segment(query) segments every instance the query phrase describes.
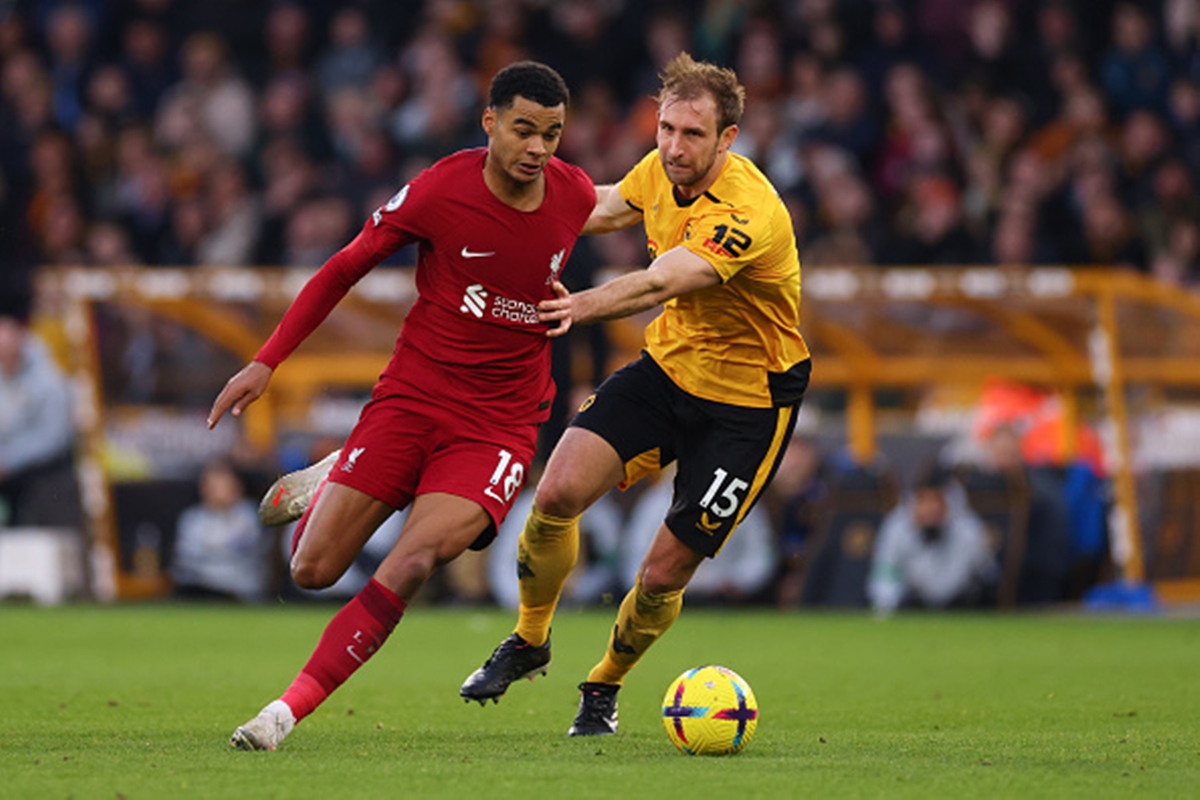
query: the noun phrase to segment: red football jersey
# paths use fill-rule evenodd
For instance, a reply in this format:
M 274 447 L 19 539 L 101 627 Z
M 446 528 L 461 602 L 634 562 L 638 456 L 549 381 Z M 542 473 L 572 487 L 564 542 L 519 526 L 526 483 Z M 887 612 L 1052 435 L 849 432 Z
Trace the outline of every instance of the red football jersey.
M 380 377 L 440 406 L 449 405 L 493 423 L 544 421 L 553 395 L 546 325 L 537 322 L 536 303 L 553 296 L 551 281 L 557 279 L 596 201 L 592 181 L 582 170 L 553 157 L 545 167 L 546 195 L 538 210 L 522 212 L 498 200 L 486 186 L 482 172 L 487 150 L 480 148 L 449 155 L 418 175 L 370 218 L 355 239 L 327 261 L 302 290 L 255 359 L 274 368 L 309 335 L 356 282 L 382 260 L 410 242 L 419 244 L 416 278 L 418 298 L 402 326 L 392 358 Z

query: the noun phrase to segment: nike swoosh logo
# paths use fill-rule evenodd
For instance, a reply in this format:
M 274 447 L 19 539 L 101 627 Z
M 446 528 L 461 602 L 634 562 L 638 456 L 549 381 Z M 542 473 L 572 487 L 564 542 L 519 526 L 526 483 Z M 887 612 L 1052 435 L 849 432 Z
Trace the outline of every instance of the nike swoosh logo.
M 495 251 L 487 252 L 475 252 L 471 251 L 466 247 L 464 246 L 461 251 L 461 256 L 464 258 L 473 258 L 486 257 L 495 255 Z

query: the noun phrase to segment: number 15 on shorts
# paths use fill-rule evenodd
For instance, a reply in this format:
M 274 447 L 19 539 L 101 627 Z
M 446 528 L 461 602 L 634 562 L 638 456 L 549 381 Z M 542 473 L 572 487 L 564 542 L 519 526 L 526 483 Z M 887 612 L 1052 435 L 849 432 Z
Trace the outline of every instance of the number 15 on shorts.
M 747 482 L 738 478 L 726 479 L 730 477 L 727 471 L 719 467 L 714 470 L 713 480 L 699 503 L 702 508 L 711 511 L 720 518 L 728 518 L 736 512 L 743 499 L 739 494 L 750 486 Z

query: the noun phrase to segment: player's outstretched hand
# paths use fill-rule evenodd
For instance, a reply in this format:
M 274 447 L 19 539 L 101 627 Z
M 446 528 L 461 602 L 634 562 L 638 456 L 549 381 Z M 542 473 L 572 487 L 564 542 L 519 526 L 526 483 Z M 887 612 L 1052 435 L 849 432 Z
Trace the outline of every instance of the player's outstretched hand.
M 252 361 L 229 379 L 215 400 L 207 420 L 207 425 L 210 430 L 214 427 L 227 410 L 235 417 L 240 416 L 243 411 L 265 391 L 273 373 L 271 368 L 260 362 Z
M 556 296 L 554 299 L 541 301 L 538 306 L 538 318 L 540 322 L 549 323 L 558 322 L 556 326 L 547 329 L 546 336 L 553 338 L 560 336 L 568 332 L 572 324 L 572 307 L 571 292 L 560 282 L 554 281 L 551 286 Z

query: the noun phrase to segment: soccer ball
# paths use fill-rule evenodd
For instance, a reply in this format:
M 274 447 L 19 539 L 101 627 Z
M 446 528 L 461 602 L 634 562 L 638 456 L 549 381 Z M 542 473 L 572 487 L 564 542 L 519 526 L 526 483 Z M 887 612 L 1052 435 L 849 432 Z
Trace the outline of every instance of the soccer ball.
M 709 665 L 688 670 L 678 677 L 669 687 L 664 697 L 662 710 L 664 726 L 669 737 L 679 750 L 690 755 L 724 755 L 738 753 L 752 738 L 758 719 L 757 703 L 752 690 L 738 674 L 724 667 Z

